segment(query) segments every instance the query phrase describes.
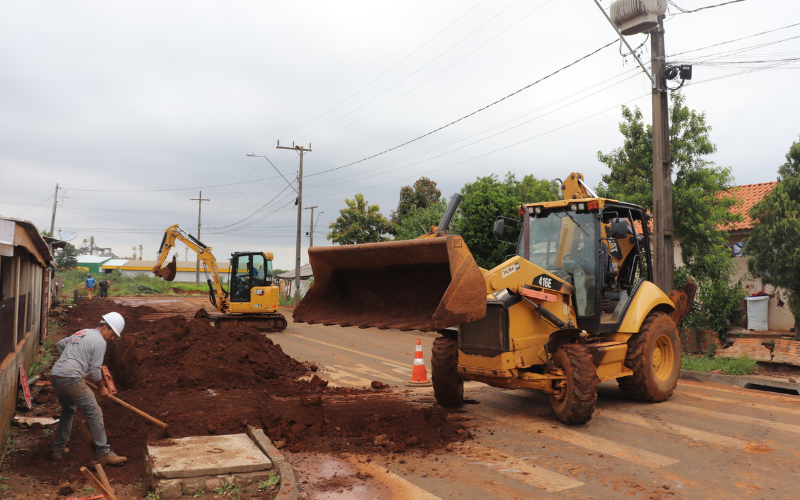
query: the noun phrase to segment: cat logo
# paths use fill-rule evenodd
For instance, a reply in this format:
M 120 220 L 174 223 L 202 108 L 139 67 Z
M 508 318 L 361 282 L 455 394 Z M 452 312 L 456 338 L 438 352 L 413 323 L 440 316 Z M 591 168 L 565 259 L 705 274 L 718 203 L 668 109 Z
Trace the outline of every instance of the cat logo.
M 255 289 L 254 291 L 253 289 L 253 294 L 256 295 L 260 296 L 264 294 L 264 290 L 260 289 Z

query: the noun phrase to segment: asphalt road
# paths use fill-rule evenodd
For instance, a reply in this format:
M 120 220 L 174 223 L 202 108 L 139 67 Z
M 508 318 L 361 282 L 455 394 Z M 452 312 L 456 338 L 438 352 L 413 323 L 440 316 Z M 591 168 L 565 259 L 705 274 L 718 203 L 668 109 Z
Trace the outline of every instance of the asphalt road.
M 382 498 L 427 499 L 652 499 L 800 499 L 800 398 L 715 384 L 681 381 L 674 395 L 662 404 L 642 404 L 627 400 L 612 382 L 601 384 L 595 417 L 584 426 L 565 426 L 552 419 L 548 398 L 543 394 L 525 390 L 502 390 L 471 382 L 465 385 L 465 397 L 478 403 L 465 406 L 475 440 L 439 455 L 351 457 L 347 460 L 316 456 L 292 456 L 304 491 L 300 498 L 329 499 L 375 499 Z M 404 390 L 410 377 L 416 338 L 420 336 L 429 377 L 432 335 L 292 323 L 290 311 L 285 313 L 291 324 L 284 333 L 268 335 L 292 357 L 320 365 L 323 378 L 344 387 L 364 387 L 375 379 Z M 342 488 L 319 488 L 328 478 L 359 474 L 360 479 Z M 422 404 L 434 404 L 431 388 L 410 389 L 406 397 Z

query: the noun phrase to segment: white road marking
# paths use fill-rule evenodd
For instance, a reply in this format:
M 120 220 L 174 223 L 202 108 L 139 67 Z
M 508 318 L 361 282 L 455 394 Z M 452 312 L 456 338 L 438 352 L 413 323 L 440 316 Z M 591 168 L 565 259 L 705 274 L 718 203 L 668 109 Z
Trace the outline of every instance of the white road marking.
M 737 400 L 712 396 L 704 393 L 696 393 L 693 391 L 676 391 L 677 394 L 699 400 L 706 401 L 711 401 L 718 402 L 730 405 L 748 407 L 764 411 L 770 411 L 800 415 L 800 407 L 781 407 L 769 405 L 764 405 L 747 401 Z
M 412 368 L 406 367 L 400 367 L 396 365 L 393 363 L 384 362 L 382 363 L 391 367 L 391 371 L 404 375 L 411 375 L 412 371 Z
M 415 485 L 397 475 L 374 462 L 361 462 L 354 456 L 343 457 L 357 469 L 367 473 L 372 476 L 375 480 L 384 484 L 389 488 L 392 494 L 392 498 L 399 498 L 411 500 L 442 500 L 442 499 Z
M 796 425 L 781 423 L 753 417 L 738 415 L 726 412 L 721 412 L 703 409 L 691 406 L 674 403 L 663 403 L 667 408 L 689 413 L 695 416 L 704 416 L 718 418 L 724 421 L 734 421 L 751 425 L 755 425 L 800 434 L 800 426 Z
M 721 386 L 717 386 L 711 387 L 708 383 L 704 383 L 682 379 L 677 383 L 684 388 L 689 388 L 699 390 L 707 390 L 730 393 L 745 396 L 791 403 L 796 406 L 800 406 L 800 398 L 796 396 L 781 396 L 774 394 L 756 390 Z
M 354 366 L 350 366 L 348 367 L 340 365 L 332 365 L 338 368 L 344 370 L 349 370 L 364 374 L 369 376 L 373 376 L 377 379 L 382 381 L 385 380 L 389 380 L 400 383 L 404 382 L 404 380 L 387 374 L 378 370 L 369 367 L 362 364 L 357 364 Z
M 308 341 L 331 347 L 350 352 L 363 356 L 372 358 L 380 360 L 386 363 L 392 364 L 399 367 L 405 366 L 393 360 L 351 349 L 339 346 L 339 345 L 328 343 L 313 339 L 301 335 L 290 333 L 285 333 L 284 335 L 292 336 Z M 412 358 L 409 363 L 413 362 Z
M 649 451 L 601 438 L 592 436 L 576 430 L 569 429 L 560 424 L 531 421 L 525 421 L 524 418 L 532 418 L 526 415 L 519 415 L 523 418 L 514 418 L 502 416 L 490 416 L 483 414 L 486 418 L 501 422 L 513 428 L 519 428 L 529 435 L 534 435 L 541 433 L 544 438 L 558 440 L 570 444 L 588 449 L 634 463 L 638 465 L 650 468 L 659 468 L 680 462 L 680 460 L 654 453 Z
M 711 444 L 746 449 L 749 443 L 743 440 L 679 425 L 655 419 L 646 418 L 636 414 L 617 410 L 605 409 L 595 411 L 596 416 L 608 418 L 618 421 L 650 429 L 669 432 L 669 433 L 684 436 L 696 441 L 703 441 Z
M 351 373 L 331 367 L 326 367 L 326 375 L 333 380 L 356 387 L 368 387 L 371 385 L 371 381 L 360 377 Z
M 498 451 L 475 443 L 470 443 L 456 447 L 456 452 L 474 464 L 490 467 L 498 467 L 497 471 L 506 476 L 548 492 L 557 492 L 581 486 L 585 483 L 549 470 L 542 467 L 532 466 L 523 462 L 524 458 L 514 458 Z M 476 458 L 483 462 L 474 462 Z

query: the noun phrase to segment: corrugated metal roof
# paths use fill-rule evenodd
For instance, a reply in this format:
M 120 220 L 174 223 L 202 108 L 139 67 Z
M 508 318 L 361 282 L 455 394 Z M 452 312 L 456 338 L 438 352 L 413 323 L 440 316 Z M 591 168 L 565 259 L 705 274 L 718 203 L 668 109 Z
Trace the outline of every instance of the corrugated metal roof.
M 301 279 L 306 278 L 313 276 L 313 272 L 310 263 L 305 265 L 301 266 L 300 271 Z M 283 273 L 277 276 L 278 278 L 283 279 L 295 279 L 295 269 L 291 270 Z
M 106 262 L 112 259 L 111 257 L 107 257 L 91 255 L 81 255 L 76 257 L 79 264 L 83 263 L 92 264 L 101 264 Z
M 12 221 L 24 228 L 26 232 L 32 240 L 36 248 L 42 255 L 48 264 L 53 262 L 53 257 L 48 246 L 43 237 L 39 232 L 34 224 L 30 221 L 11 217 L 0 216 L 0 218 L 10 221 Z

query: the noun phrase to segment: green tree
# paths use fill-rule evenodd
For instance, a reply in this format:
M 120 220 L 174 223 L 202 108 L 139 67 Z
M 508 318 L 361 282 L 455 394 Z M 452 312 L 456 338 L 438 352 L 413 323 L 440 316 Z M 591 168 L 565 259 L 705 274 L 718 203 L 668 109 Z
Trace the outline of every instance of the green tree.
M 434 226 L 438 226 L 445 211 L 447 206 L 447 200 L 440 200 L 431 204 L 426 208 L 415 208 L 405 214 L 399 222 L 399 224 L 394 225 L 395 235 L 395 240 L 405 240 L 414 239 L 428 232 Z M 455 220 L 451 228 L 458 224 Z
M 75 268 L 78 264 L 75 246 L 67 242 L 62 251 L 56 255 L 55 259 L 56 263 L 56 269 L 61 270 L 66 270 Z
M 698 283 L 697 314 L 692 317 L 695 326 L 722 331 L 733 312 L 740 303 L 743 292 L 740 285 L 731 282 L 735 269 L 728 249 L 723 246 L 728 240 L 728 233 L 723 229 L 739 217 L 729 212 L 737 201 L 728 192 L 734 182 L 730 168 L 719 166 L 705 158 L 718 150 L 710 139 L 711 127 L 707 124 L 706 115 L 689 109 L 682 94 L 674 93 L 670 110 L 670 149 L 675 179 L 673 186 L 673 209 L 674 233 L 680 240 L 682 258 L 685 268 L 677 274 L 676 286 L 680 286 L 688 277 Z M 598 189 L 599 196 L 635 203 L 652 212 L 652 127 L 643 123 L 641 111 L 637 108 L 633 111 L 623 105 L 622 111 L 623 121 L 618 128 L 624 137 L 623 146 L 607 154 L 598 151 L 598 160 L 608 166 L 611 173 L 604 175 Z
M 401 188 L 397 210 L 392 212 L 391 217 L 392 222 L 398 225 L 401 224 L 402 218 L 414 209 L 426 209 L 430 206 L 437 203 L 441 198 L 441 191 L 436 187 L 437 183 L 423 176 L 415 182 L 413 186 L 405 186 Z
M 346 207 L 340 211 L 340 216 L 328 226 L 331 231 L 326 238 L 338 244 L 353 244 L 385 241 L 389 238 L 383 236 L 391 231 L 391 223 L 381 214 L 379 205 L 370 205 L 360 193 L 355 195 L 354 199 L 345 199 Z
M 463 196 L 459 219 L 454 225 L 456 233 L 463 236 L 478 265 L 484 268 L 490 269 L 505 261 L 508 254 L 514 253 L 515 249 L 495 239 L 492 233 L 494 223 L 498 216 L 518 218 L 519 206 L 523 203 L 557 200 L 552 182 L 544 180 L 539 180 L 529 174 L 520 181 L 509 171 L 504 181 L 500 181 L 495 174 L 486 177 L 478 178 L 475 182 L 466 184 L 461 190 Z M 507 230 L 504 240 L 515 241 L 517 236 L 512 225 L 506 225 Z
M 746 243 L 746 252 L 751 256 L 748 260 L 749 271 L 764 283 L 783 288 L 787 290 L 789 297 L 788 303 L 796 321 L 800 319 L 800 140 L 792 143 L 786 156 L 786 162 L 779 167 L 778 183 L 768 195 L 751 209 L 750 214 L 754 222 L 752 231 Z

